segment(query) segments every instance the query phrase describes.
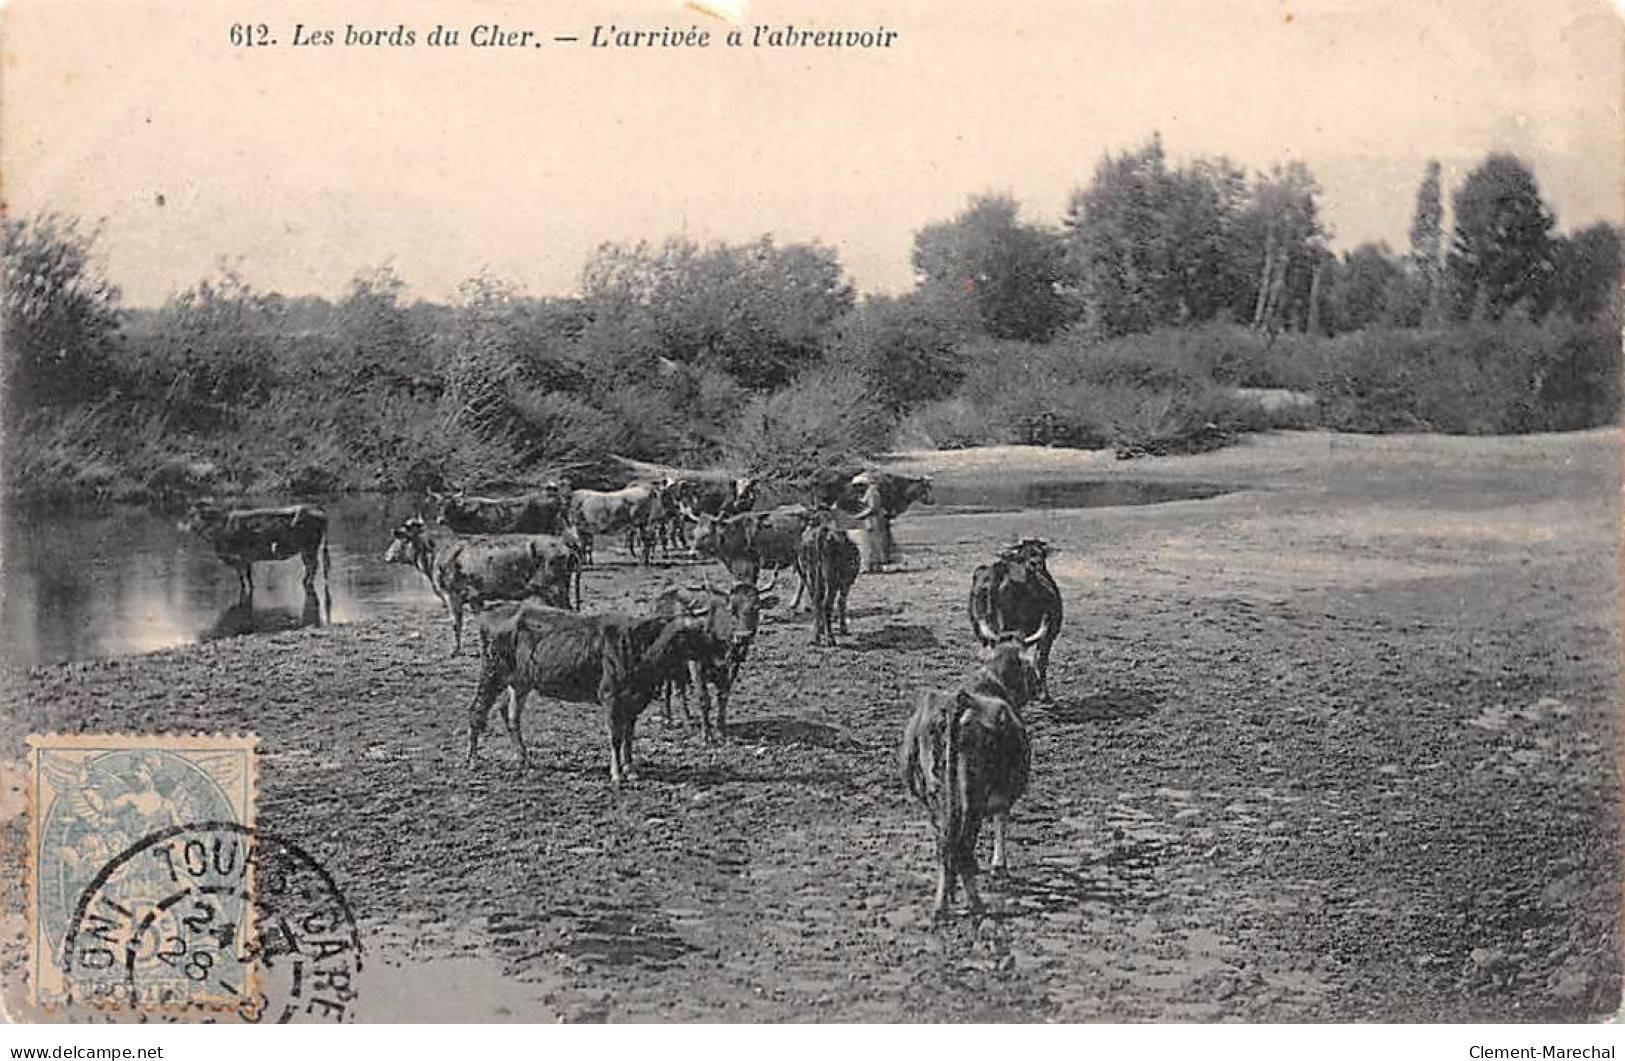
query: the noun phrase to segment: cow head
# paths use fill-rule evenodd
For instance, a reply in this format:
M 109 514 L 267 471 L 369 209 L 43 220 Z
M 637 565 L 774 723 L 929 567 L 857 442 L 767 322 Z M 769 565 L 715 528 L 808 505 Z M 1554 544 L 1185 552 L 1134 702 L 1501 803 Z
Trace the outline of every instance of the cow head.
M 1044 539 L 1034 538 L 1024 538 L 1001 550 L 998 555 L 1000 559 L 1012 564 L 1018 565 L 1030 571 L 1045 570 L 1048 557 L 1059 551 L 1050 546 Z
M 690 555 L 697 558 L 704 556 L 718 555 L 718 518 L 703 514 L 695 515 L 691 509 L 683 508 L 682 512 L 685 518 L 691 521 L 694 525 L 690 539 Z
M 386 563 L 401 563 L 416 566 L 422 566 L 423 559 L 429 551 L 427 540 L 426 526 L 421 518 L 415 517 L 407 520 L 392 532 L 393 539 L 383 558 Z
M 933 488 L 933 481 L 930 476 L 923 476 L 907 480 L 904 491 L 904 501 L 912 500 L 927 505 L 934 505 Z
M 987 652 L 985 667 L 1009 693 L 1012 705 L 1019 709 L 1037 696 L 1041 686 L 1037 663 L 1038 651 L 1051 629 L 1047 615 L 1035 633 L 1025 636 L 1015 632 L 1007 632 L 996 637 Z
M 735 663 L 743 662 L 758 631 L 761 608 L 774 606 L 778 599 L 768 595 L 777 583 L 778 575 L 775 571 L 766 584 L 761 586 L 749 581 L 737 581 L 726 591 L 711 585 L 708 579 L 699 589 L 707 594 L 709 605 L 688 608 L 690 617 L 702 620 L 708 631 L 719 641 L 728 646 L 728 661 Z

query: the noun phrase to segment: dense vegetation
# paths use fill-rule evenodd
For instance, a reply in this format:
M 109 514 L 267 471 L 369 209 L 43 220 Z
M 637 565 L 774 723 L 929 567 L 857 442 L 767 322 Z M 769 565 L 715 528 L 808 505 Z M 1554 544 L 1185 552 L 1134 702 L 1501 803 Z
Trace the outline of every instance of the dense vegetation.
M 31 496 L 178 499 L 202 493 L 284 495 L 461 484 L 498 487 L 565 470 L 592 481 L 610 454 L 794 476 L 906 443 L 952 446 L 1001 441 L 1116 448 L 1125 455 L 1209 448 L 1247 429 L 1320 425 L 1342 430 L 1495 433 L 1572 429 L 1613 422 L 1619 403 L 1619 232 L 1603 223 L 1561 236 L 1528 168 L 1510 155 L 1492 155 L 1454 192 L 1449 238 L 1436 164 L 1419 185 L 1408 254 L 1368 244 L 1336 257 L 1328 248 L 1313 176 L 1299 163 L 1250 176 L 1223 158 L 1170 167 L 1158 141 L 1101 163 L 1058 227 L 1022 221 L 1015 201 L 991 195 L 916 234 L 914 291 L 858 298 L 833 250 L 817 245 L 698 246 L 685 240 L 599 248 L 572 298 L 531 298 L 489 274 L 469 279 L 452 305 L 405 301 L 405 281 L 387 266 L 359 273 L 341 300 L 258 292 L 228 268 L 156 309 L 126 309 L 94 264 L 95 232 L 59 216 L 6 221 L 5 364 L 6 488 Z M 1285 388 L 1313 399 L 1266 406 L 1250 388 Z

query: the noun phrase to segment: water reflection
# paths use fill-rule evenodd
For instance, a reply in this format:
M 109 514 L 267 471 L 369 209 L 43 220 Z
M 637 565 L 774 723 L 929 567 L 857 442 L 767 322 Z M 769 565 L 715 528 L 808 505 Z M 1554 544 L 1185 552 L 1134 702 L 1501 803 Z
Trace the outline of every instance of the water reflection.
M 323 625 L 325 604 L 325 615 L 331 616 L 332 600 L 330 591 L 323 597 L 313 588 L 307 588 L 302 608 L 272 607 L 257 606 L 253 598 L 243 598 L 225 608 L 214 622 L 198 634 L 198 640 L 204 642 L 252 634 L 278 632 Z
M 241 602 L 236 577 L 203 540 L 177 530 L 174 519 L 139 508 L 112 506 L 88 513 L 52 510 L 6 511 L 0 527 L 0 622 L 8 661 L 25 665 L 147 652 L 222 637 L 352 621 L 410 602 L 434 600 L 417 571 L 381 562 L 393 526 L 418 511 L 418 498 L 369 496 L 323 503 L 330 517 L 331 579 L 327 597 L 313 604 L 304 591 L 299 561 L 255 564 L 256 593 L 250 602 Z
M 1212 498 L 1230 492 L 1234 487 L 1211 483 L 1200 482 L 1108 478 L 1091 480 L 1002 481 L 990 480 L 967 483 L 941 483 L 934 486 L 935 506 L 911 508 L 910 515 L 928 516 L 935 513 L 989 512 L 1028 509 L 1055 509 L 1130 506 Z

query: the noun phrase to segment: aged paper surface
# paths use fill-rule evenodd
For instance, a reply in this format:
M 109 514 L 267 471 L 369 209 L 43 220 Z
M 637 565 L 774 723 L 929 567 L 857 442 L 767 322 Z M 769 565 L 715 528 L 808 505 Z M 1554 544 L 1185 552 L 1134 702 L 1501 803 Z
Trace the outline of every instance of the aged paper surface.
M 261 3 L 17 0 L 0 15 L 0 173 L 8 232 L 0 752 L 0 927 L 7 1018 L 365 1022 L 1598 1021 L 1620 1002 L 1617 328 L 1618 227 L 1625 220 L 1621 18 L 1607 3 L 1239 1 L 981 3 L 625 0 Z M 1003 607 L 1015 583 L 1040 604 Z

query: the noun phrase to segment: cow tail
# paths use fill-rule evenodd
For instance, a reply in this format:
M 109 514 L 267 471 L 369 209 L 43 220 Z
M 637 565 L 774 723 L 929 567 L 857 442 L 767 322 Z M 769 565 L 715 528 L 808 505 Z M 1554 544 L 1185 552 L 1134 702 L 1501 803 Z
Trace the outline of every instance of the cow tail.
M 328 585 L 330 581 L 330 569 L 331 565 L 329 547 L 330 536 L 325 522 L 322 531 L 322 554 L 324 585 Z
M 962 703 L 959 697 L 950 702 L 944 727 L 940 793 L 942 825 L 940 839 L 940 854 L 944 865 L 951 874 L 957 872 L 961 864 L 960 852 L 963 845 L 968 803 L 968 777 L 961 761 L 962 736 L 960 719 Z
M 574 585 L 575 610 L 580 611 L 582 607 L 582 557 L 572 552 L 570 562 L 570 570 Z

